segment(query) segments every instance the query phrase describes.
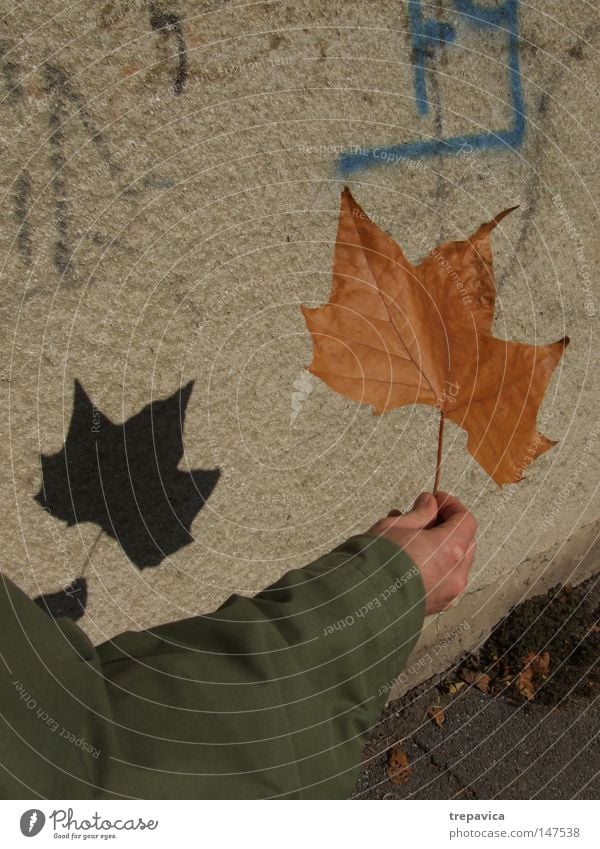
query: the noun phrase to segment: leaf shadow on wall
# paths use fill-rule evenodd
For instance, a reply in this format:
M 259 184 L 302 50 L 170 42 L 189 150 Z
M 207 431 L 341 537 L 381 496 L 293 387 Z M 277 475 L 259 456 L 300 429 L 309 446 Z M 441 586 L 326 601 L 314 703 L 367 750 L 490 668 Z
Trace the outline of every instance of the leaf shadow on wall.
M 53 618 L 68 618 L 76 621 L 82 617 L 85 612 L 87 601 L 87 580 L 83 577 L 78 577 L 66 588 L 53 593 L 40 595 L 32 600 L 45 612 Z
M 76 379 L 72 417 L 63 449 L 52 456 L 41 454 L 42 480 L 41 489 L 34 498 L 47 511 L 70 526 L 82 522 L 94 522 L 116 540 L 133 563 L 140 569 L 157 566 L 164 559 L 192 541 L 191 524 L 210 496 L 220 476 L 220 469 L 181 471 L 177 467 L 183 456 L 183 425 L 187 406 L 193 387 L 193 380 L 165 399 L 153 401 L 125 422 L 117 425 L 95 407 L 80 383 Z

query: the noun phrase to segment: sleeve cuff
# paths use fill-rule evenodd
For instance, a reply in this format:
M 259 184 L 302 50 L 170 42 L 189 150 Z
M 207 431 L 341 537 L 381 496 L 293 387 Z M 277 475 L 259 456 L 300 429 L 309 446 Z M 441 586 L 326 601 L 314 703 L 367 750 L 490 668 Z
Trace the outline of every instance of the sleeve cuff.
M 388 624 L 390 637 L 383 642 L 390 647 L 390 666 L 397 677 L 404 667 L 420 636 L 425 616 L 426 594 L 421 573 L 410 557 L 401 547 L 384 537 L 366 533 L 352 537 L 335 550 L 341 554 L 350 555 L 352 565 L 357 572 L 368 581 L 374 593 L 361 592 L 364 598 L 363 605 L 357 608 L 353 616 L 366 617 L 373 609 L 378 608 L 380 626 L 384 617 Z M 389 693 L 396 678 L 384 685 Z

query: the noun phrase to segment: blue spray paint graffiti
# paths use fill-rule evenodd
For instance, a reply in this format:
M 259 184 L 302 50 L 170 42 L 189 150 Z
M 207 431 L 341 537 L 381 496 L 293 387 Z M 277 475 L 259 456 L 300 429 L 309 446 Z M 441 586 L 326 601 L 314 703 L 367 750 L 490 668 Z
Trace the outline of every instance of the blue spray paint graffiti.
M 481 6 L 473 0 L 451 0 L 464 23 L 485 30 L 500 30 L 508 39 L 508 86 L 511 109 L 511 120 L 508 128 L 477 133 L 468 133 L 442 138 L 430 138 L 386 147 L 362 149 L 358 152 L 343 153 L 338 160 L 338 167 L 341 175 L 347 175 L 355 171 L 372 165 L 395 162 L 405 159 L 422 158 L 458 153 L 466 148 L 483 150 L 502 149 L 514 149 L 520 146 L 524 140 L 526 127 L 525 108 L 520 75 L 518 20 L 519 0 L 504 0 L 495 8 Z M 412 41 L 415 97 L 416 110 L 421 117 L 429 114 L 429 102 L 427 93 L 426 64 L 427 57 L 441 44 L 455 42 L 456 31 L 452 24 L 423 19 L 421 0 L 409 0 L 408 7 Z
M 426 21 L 423 18 L 421 7 L 421 0 L 408 0 L 408 8 L 411 31 L 413 53 L 415 96 L 417 110 L 421 116 L 428 115 L 429 109 L 426 87 L 426 61 L 429 54 L 442 43 L 452 43 L 456 37 L 455 28 L 449 24 L 430 19 Z

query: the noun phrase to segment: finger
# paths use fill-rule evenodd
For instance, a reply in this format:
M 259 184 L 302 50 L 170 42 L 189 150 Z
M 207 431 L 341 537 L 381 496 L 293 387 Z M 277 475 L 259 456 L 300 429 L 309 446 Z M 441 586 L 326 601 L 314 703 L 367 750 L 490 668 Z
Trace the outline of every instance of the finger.
M 431 493 L 421 493 L 416 499 L 412 509 L 408 513 L 402 514 L 398 511 L 391 511 L 389 516 L 392 520 L 389 524 L 390 527 L 394 527 L 418 531 L 427 528 L 433 527 L 437 519 L 437 503 L 434 497 Z
M 460 501 L 452 495 L 447 492 L 438 492 L 436 498 L 438 505 L 438 528 L 443 528 L 448 531 L 455 529 L 461 531 L 460 535 L 470 539 L 474 537 L 477 530 L 477 523 L 471 511 Z
M 436 522 L 438 518 L 438 504 L 436 499 L 431 492 L 423 492 L 417 497 L 409 514 L 410 517 L 418 522 L 417 527 L 428 528 L 433 526 Z
M 440 521 L 443 521 L 449 518 L 456 513 L 463 513 L 468 511 L 465 505 L 457 498 L 449 493 L 441 491 L 437 492 L 435 497 L 438 504 L 438 511 L 440 515 Z

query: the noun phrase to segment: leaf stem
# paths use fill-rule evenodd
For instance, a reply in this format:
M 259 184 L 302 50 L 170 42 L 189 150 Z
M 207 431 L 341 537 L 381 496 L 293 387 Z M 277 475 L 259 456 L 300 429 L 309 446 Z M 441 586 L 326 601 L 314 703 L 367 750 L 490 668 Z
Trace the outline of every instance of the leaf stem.
M 435 476 L 433 488 L 433 494 L 436 495 L 439 488 L 441 469 L 444 426 L 444 414 L 443 410 L 440 410 L 440 419 L 438 437 L 437 458 Z

